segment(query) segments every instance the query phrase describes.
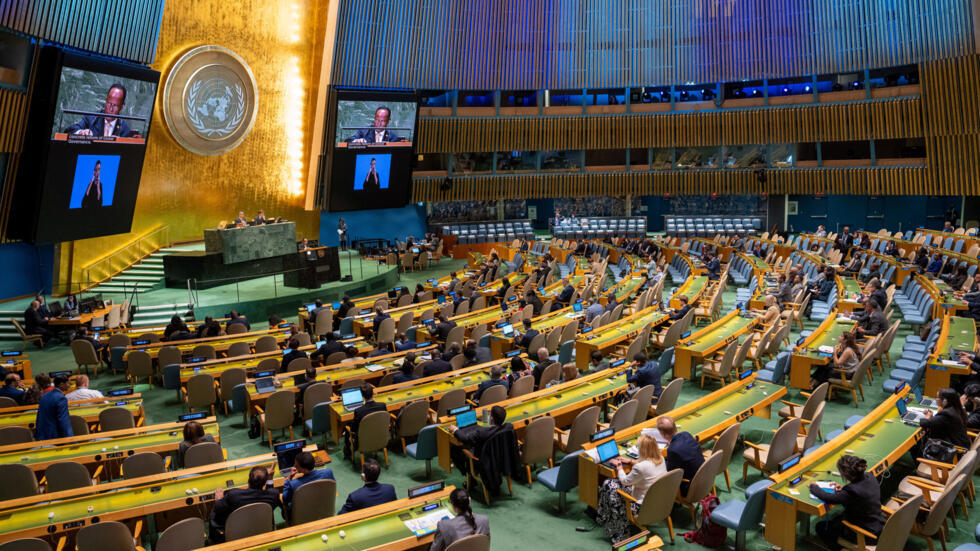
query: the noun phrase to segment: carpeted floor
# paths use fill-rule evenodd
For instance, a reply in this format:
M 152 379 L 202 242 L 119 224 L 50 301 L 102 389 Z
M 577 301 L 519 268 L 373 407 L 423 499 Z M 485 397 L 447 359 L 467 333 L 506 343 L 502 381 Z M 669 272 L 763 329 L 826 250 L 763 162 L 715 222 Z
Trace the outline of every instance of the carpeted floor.
M 515 480 L 513 497 L 505 495 L 490 507 L 474 502 L 476 511 L 490 516 L 494 549 L 556 548 L 565 550 L 608 549 L 609 545 L 603 534 L 584 514 L 584 506 L 573 491 L 569 496 L 570 510 L 560 517 L 552 509 L 558 498 L 538 483 L 532 487 Z M 827 404 L 823 421 L 823 434 L 842 427 L 847 417 L 872 410 L 885 396 L 880 387 L 883 377 L 876 374 L 874 382 L 865 385 L 866 400 L 858 407 L 841 397 Z M 247 429 L 240 414 L 227 417 L 219 414 L 222 442 L 230 458 L 239 458 L 268 452 L 268 447 L 247 437 Z M 389 452 L 391 467 L 382 473 L 382 481 L 394 484 L 400 496 L 404 496 L 407 489 L 424 481 L 425 465 L 402 455 L 394 446 Z M 142 387 L 149 424 L 174 421 L 184 410 L 173 391 Z M 29 350 L 35 373 L 74 368 L 70 348 L 62 345 Z M 331 465 L 338 483 L 338 508 L 348 493 L 360 486 L 359 474 L 343 459 L 339 448 L 329 448 L 333 461 Z M 750 472 L 746 485 L 741 482 L 741 445 L 734 455 L 730 469 L 734 484 L 731 492 L 726 490 L 723 477 L 717 479 L 721 500 L 744 499 L 744 487 L 760 479 L 758 472 Z M 777 425 L 777 420 L 752 417 L 743 423 L 742 434 L 748 441 L 767 443 Z M 974 508 L 967 522 L 960 518 L 952 531 L 950 550 L 963 543 L 974 541 L 974 528 L 980 520 L 980 514 Z M 403 284 L 411 284 L 444 274 L 463 262 L 444 261 L 424 272 L 409 273 L 402 277 Z M 883 495 L 893 492 L 897 482 L 912 469 L 912 460 L 907 456 L 886 474 L 883 484 Z M 675 508 L 673 519 L 678 536 L 676 549 L 699 549 L 699 545 L 685 543 L 679 534 L 691 529 L 690 516 L 685 508 Z M 679 402 L 685 403 L 718 388 L 709 382 L 703 391 L 694 383 L 686 383 Z M 100 374 L 93 382 L 93 388 L 106 389 L 125 384 L 122 375 Z M 747 548 L 753 550 L 771 549 L 759 530 L 748 534 Z M 446 479 L 447 484 L 462 485 L 465 479 L 457 472 L 444 474 L 433 461 L 433 477 Z M 892 360 L 899 358 L 903 340 L 910 330 L 903 326 L 892 348 Z M 905 549 L 927 549 L 924 541 L 913 537 Z M 734 304 L 734 290 L 725 293 L 726 310 Z M 804 399 L 792 389 L 786 399 L 800 403 Z M 809 542 L 802 542 L 798 549 L 808 550 L 821 548 Z M 277 313 L 287 319 L 295 319 L 294 309 Z M 666 526 L 653 530 L 666 538 Z M 734 533 L 729 531 L 728 545 L 734 545 Z M 262 323 L 254 323 L 253 329 L 264 328 Z M 793 330 L 792 342 L 798 337 L 798 330 Z M 817 325 L 808 321 L 807 330 Z

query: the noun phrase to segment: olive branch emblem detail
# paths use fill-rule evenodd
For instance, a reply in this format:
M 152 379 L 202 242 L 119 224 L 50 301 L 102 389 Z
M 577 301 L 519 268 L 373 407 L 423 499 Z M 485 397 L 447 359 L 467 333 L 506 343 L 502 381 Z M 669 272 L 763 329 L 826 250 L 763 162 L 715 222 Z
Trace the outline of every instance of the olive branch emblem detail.
M 185 107 L 188 121 L 197 132 L 209 138 L 214 137 L 223 138 L 234 132 L 241 123 L 245 115 L 245 94 L 240 84 L 235 84 L 233 90 L 234 97 L 231 98 L 237 108 L 233 113 L 233 116 L 229 117 L 224 125 L 213 126 L 204 121 L 198 109 L 199 105 L 199 97 L 201 93 L 202 81 L 198 80 L 193 83 L 189 89 Z M 208 98 L 204 97 L 200 100 L 206 102 Z

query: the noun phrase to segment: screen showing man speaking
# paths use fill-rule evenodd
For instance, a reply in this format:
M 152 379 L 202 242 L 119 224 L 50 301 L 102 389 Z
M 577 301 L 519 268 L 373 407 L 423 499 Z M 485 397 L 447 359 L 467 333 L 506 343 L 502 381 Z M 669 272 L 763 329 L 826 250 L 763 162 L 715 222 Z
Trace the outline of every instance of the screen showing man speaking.
M 132 144 L 144 144 L 155 95 L 156 84 L 117 76 L 67 67 L 63 67 L 60 77 L 55 122 L 52 129 L 52 139 L 77 143 L 96 142 L 104 143 L 109 142 Z
M 338 91 L 331 170 L 328 182 L 329 192 L 329 211 L 388 208 L 403 206 L 408 203 L 411 178 L 413 147 L 418 107 L 416 94 L 410 92 Z

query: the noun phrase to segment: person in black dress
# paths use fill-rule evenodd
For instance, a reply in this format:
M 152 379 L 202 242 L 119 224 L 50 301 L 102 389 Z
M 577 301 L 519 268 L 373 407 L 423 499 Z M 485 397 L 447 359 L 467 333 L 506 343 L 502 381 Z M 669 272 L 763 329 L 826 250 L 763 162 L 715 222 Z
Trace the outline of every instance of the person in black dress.
M 827 545 L 835 549 L 839 547 L 837 540 L 842 537 L 854 541 L 855 537 L 850 529 L 843 525 L 843 520 L 874 535 L 879 535 L 884 525 L 884 519 L 881 508 L 879 484 L 873 475 L 866 472 L 867 464 L 865 460 L 855 456 L 842 455 L 837 463 L 837 469 L 841 476 L 847 483 L 844 487 L 834 483 L 830 491 L 810 483 L 809 490 L 812 495 L 825 503 L 843 506 L 843 513 L 827 520 L 819 522 L 816 527 L 816 532 Z
M 936 399 L 939 411 L 934 414 L 930 411 L 926 411 L 926 418 L 920 420 L 920 426 L 926 430 L 926 439 L 937 439 L 962 448 L 969 448 L 971 442 L 966 430 L 967 415 L 962 404 L 959 393 L 951 388 L 943 388 L 938 391 Z

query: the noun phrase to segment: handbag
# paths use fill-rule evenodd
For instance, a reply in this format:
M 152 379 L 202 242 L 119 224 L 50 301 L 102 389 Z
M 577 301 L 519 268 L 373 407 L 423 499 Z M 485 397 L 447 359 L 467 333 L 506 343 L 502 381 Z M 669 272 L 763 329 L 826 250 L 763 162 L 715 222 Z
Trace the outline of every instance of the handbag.
M 932 438 L 928 438 L 923 446 L 922 457 L 929 460 L 944 463 L 952 463 L 957 454 L 955 446 L 943 440 Z

